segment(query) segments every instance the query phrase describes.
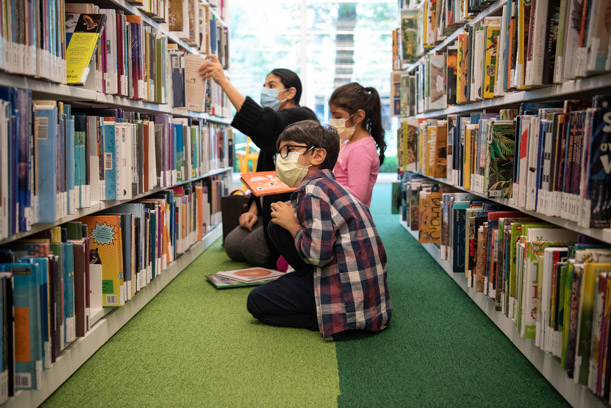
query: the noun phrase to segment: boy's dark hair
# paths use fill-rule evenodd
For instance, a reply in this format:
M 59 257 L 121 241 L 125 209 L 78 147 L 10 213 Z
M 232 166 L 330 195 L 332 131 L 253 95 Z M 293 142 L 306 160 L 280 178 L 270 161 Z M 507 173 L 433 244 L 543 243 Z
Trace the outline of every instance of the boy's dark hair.
M 294 72 L 288 69 L 281 68 L 277 68 L 268 73 L 279 77 L 283 85 L 287 88 L 294 87 L 296 90 L 295 98 L 294 96 L 293 100 L 296 106 L 299 106 L 300 99 L 302 92 L 302 84 L 298 75 Z
M 381 104 L 379 95 L 376 89 L 372 87 L 364 87 L 356 82 L 352 82 L 341 86 L 334 90 L 328 103 L 346 110 L 351 116 L 360 109 L 364 110 L 366 115 L 365 120 L 365 127 L 375 141 L 379 152 L 380 165 L 384 161 L 386 146 L 384 138 L 385 132 L 382 125 L 381 108 Z
M 328 126 L 324 126 L 313 120 L 304 120 L 292 124 L 286 127 L 277 140 L 276 148 L 278 149 L 280 143 L 284 141 L 301 143 L 318 148 L 324 148 L 326 151 L 326 158 L 320 166 L 321 169 L 333 169 L 338 158 L 340 143 L 339 137 L 336 131 L 332 128 Z

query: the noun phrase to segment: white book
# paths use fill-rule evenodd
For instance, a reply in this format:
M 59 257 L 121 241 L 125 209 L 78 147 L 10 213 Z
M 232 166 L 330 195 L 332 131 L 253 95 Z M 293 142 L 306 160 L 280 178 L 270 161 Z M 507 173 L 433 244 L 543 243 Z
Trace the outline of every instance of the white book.
M 533 36 L 532 45 L 532 58 L 526 62 L 525 84 L 530 86 L 543 85 L 543 67 L 545 51 L 546 35 L 547 20 L 548 4 L 549 0 L 537 0 L 534 15 L 534 22 L 532 25 L 534 33 L 529 33 Z
M 577 17 L 581 20 L 582 11 L 580 9 L 582 5 L 582 2 L 572 1 L 567 1 L 567 24 L 565 24 L 565 33 L 564 62 L 563 75 L 564 79 L 574 79 L 577 75 L 577 64 L 580 32 L 579 28 L 570 23 Z
M 537 158 L 539 139 L 539 117 L 535 116 L 531 118 L 529 130 L 528 147 L 528 159 L 526 193 L 526 201 L 525 208 L 528 210 L 536 210 L 536 174 Z
M 471 101 L 483 100 L 482 85 L 483 87 L 483 70 L 484 58 L 485 36 L 485 31 L 483 27 L 481 27 L 475 30 L 474 49 L 472 60 L 472 67 L 471 94 L 470 92 Z

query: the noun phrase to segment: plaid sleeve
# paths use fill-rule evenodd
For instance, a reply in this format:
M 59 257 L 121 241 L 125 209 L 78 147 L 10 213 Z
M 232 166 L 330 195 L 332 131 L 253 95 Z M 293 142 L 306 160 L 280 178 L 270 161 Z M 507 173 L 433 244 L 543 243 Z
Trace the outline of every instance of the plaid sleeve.
M 306 227 L 296 234 L 295 239 L 295 245 L 302 258 L 307 262 L 318 267 L 323 267 L 334 259 L 335 236 L 331 214 L 331 208 L 328 202 L 323 200 L 313 195 L 309 194 L 305 196 L 300 204 L 299 218 L 301 225 Z

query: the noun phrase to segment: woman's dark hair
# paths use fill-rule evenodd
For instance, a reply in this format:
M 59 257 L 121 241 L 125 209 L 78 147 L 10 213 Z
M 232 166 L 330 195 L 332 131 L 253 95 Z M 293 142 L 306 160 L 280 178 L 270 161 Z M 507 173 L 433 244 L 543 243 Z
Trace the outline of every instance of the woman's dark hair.
M 293 100 L 296 106 L 299 106 L 300 99 L 302 92 L 302 84 L 298 75 L 294 72 L 288 69 L 281 68 L 277 68 L 268 73 L 279 77 L 283 85 L 287 88 L 293 87 L 297 90 L 295 96 Z
M 304 120 L 292 124 L 286 127 L 277 140 L 276 146 L 277 150 L 282 141 L 301 143 L 319 148 L 324 148 L 327 152 L 326 157 L 320 167 L 322 169 L 333 169 L 337 160 L 339 152 L 339 137 L 336 131 L 332 127 L 322 125 L 316 121 L 312 120 Z
M 382 125 L 381 108 L 381 104 L 379 95 L 376 89 L 372 87 L 364 87 L 357 83 L 353 82 L 341 86 L 334 90 L 329 101 L 330 104 L 345 110 L 351 115 L 355 113 L 360 109 L 365 110 L 365 127 L 375 141 L 379 151 L 380 165 L 384 161 L 386 146 L 384 138 L 385 132 Z

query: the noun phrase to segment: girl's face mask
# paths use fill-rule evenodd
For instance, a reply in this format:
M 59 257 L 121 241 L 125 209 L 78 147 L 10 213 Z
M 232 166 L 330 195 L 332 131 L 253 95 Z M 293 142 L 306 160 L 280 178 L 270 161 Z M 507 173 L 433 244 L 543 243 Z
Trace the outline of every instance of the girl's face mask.
M 334 128 L 337 132 L 341 140 L 345 141 L 346 140 L 350 140 L 355 133 L 356 125 L 351 127 L 346 127 L 346 122 L 354 115 L 350 115 L 347 119 L 335 119 L 333 118 L 329 119 L 329 125 Z

